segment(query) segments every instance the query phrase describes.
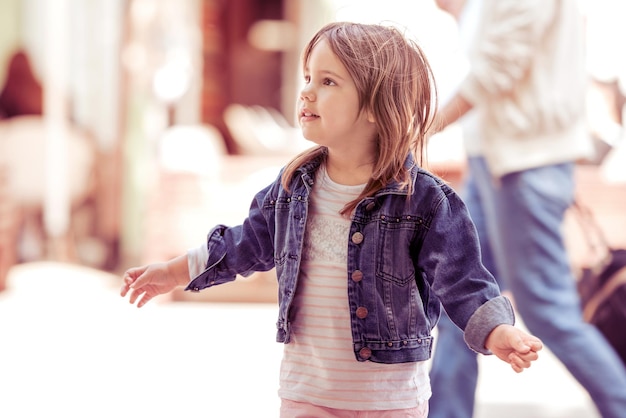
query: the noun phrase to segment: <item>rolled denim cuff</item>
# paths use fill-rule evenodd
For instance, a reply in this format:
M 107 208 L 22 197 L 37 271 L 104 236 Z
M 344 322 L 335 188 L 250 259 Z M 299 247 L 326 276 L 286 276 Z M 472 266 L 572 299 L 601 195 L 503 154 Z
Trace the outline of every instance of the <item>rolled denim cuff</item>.
M 515 319 L 513 308 L 509 300 L 502 295 L 488 301 L 478 308 L 470 318 L 465 329 L 464 336 L 465 341 L 470 348 L 479 353 L 487 355 L 492 354 L 485 346 L 486 339 L 496 326 L 504 324 L 514 325 Z

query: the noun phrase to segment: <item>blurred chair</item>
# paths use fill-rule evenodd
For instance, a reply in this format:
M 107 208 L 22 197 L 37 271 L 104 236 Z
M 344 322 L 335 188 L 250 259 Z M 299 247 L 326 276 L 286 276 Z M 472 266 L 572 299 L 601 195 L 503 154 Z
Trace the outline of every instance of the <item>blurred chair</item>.
M 40 239 L 41 251 L 27 248 L 30 252 L 41 252 L 42 257 L 46 255 L 48 239 L 43 222 L 44 199 L 46 191 L 45 152 L 46 129 L 44 119 L 39 116 L 19 116 L 8 119 L 0 120 L 0 167 L 3 174 L 0 189 L 0 207 L 2 223 L 2 247 L 8 256 L 2 258 L 4 265 L 13 265 L 24 251 L 21 247 L 23 231 L 28 227 Z M 82 131 L 70 126 L 67 130 L 68 150 L 68 184 L 72 215 L 94 194 L 95 186 L 94 168 L 95 162 L 95 148 L 92 139 Z M 72 219 L 70 219 L 70 229 L 63 238 L 65 247 L 70 251 L 67 256 L 72 257 Z

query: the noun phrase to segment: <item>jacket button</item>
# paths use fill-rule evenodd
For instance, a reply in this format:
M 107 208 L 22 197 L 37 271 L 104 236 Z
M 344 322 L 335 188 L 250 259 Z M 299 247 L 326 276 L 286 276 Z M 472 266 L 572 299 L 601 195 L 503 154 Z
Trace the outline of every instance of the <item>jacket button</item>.
M 372 353 L 370 349 L 366 347 L 359 349 L 359 357 L 362 359 L 366 360 L 370 358 Z
M 363 275 L 362 271 L 358 270 L 355 270 L 351 275 L 351 279 L 355 282 L 359 282 L 363 279 Z
M 376 205 L 377 204 L 373 201 L 369 203 L 365 206 L 366 211 L 373 211 Z
M 363 307 L 358 307 L 356 311 L 356 315 L 359 319 L 363 319 L 367 317 L 368 316 L 368 312 L 367 308 Z
M 357 232 L 352 235 L 351 239 L 353 243 L 358 245 L 359 244 L 362 242 L 364 237 L 362 233 L 358 232 Z

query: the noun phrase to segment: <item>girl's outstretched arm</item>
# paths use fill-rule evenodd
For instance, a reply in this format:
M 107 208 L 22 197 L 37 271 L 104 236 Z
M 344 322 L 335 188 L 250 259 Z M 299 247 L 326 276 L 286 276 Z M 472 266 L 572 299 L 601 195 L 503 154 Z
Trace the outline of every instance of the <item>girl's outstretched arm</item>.
M 119 293 L 123 297 L 130 293 L 129 301 L 132 305 L 137 301 L 137 307 L 141 307 L 157 295 L 168 293 L 177 287 L 187 285 L 190 280 L 187 259 L 187 255 L 183 255 L 163 263 L 157 263 L 129 269 L 124 273 L 122 286 Z
M 489 335 L 484 346 L 502 360 L 510 364 L 514 371 L 518 373 L 531 366 L 531 362 L 538 359 L 538 351 L 542 350 L 543 344 L 539 339 L 511 325 L 504 324 L 496 327 Z

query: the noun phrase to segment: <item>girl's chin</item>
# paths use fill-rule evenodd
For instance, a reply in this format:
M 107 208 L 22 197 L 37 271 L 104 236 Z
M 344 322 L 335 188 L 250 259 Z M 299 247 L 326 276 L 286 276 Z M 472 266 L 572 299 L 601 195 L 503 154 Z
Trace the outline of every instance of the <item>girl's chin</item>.
M 313 142 L 317 144 L 319 144 L 319 137 L 315 135 L 314 135 L 309 131 L 307 130 L 305 126 L 301 126 L 301 129 L 302 137 L 307 140 Z

